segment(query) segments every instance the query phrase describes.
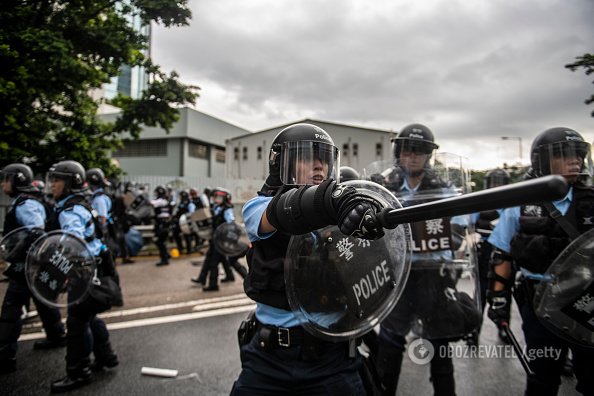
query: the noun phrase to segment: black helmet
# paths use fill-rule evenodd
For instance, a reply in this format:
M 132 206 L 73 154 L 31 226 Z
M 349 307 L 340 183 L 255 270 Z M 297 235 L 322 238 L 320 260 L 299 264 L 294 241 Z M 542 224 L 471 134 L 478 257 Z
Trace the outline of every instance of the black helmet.
M 546 130 L 537 136 L 534 140 L 531 147 L 531 171 L 534 176 L 542 176 L 551 174 L 551 160 L 553 157 L 557 158 L 578 157 L 583 161 L 581 170 L 575 172 L 575 174 L 584 172 L 585 166 L 585 159 L 589 156 L 590 144 L 584 141 L 583 137 L 576 131 L 572 129 L 563 127 L 555 127 Z
M 488 189 L 509 184 L 511 180 L 510 174 L 505 170 L 500 168 L 496 168 L 487 172 L 485 176 L 483 181 L 484 189 Z
M 339 160 L 338 155 L 339 151 L 329 134 L 320 127 L 310 124 L 301 123 L 288 126 L 279 132 L 272 143 L 269 156 L 269 176 L 266 183 L 269 187 L 278 187 L 282 185 L 296 185 L 315 184 L 329 178 L 336 179 L 338 175 Z M 297 162 L 308 162 L 314 165 L 316 159 L 329 167 L 324 175 L 314 173 L 301 177 L 297 171 Z
M 223 204 L 231 204 L 232 198 L 231 192 L 225 188 L 217 187 L 212 191 L 212 196 L 214 200 L 218 197 L 222 197 L 223 199 Z
M 48 174 L 49 180 L 56 179 L 65 180 L 65 193 L 71 192 L 76 193 L 83 192 L 85 189 L 85 181 L 86 173 L 84 167 L 79 162 L 71 160 L 65 160 L 52 165 L 49 169 Z
M 86 175 L 88 183 L 93 186 L 108 186 L 111 184 L 105 177 L 104 173 L 101 169 L 97 168 L 92 168 L 87 171 Z
M 166 198 L 167 196 L 167 191 L 165 187 L 161 185 L 158 185 L 154 190 L 154 194 L 155 194 L 157 198 Z
M 340 177 L 339 182 L 344 182 L 352 180 L 357 180 L 361 179 L 359 174 L 356 170 L 351 167 L 347 166 L 341 166 L 339 170 L 340 172 Z
M 183 190 L 179 192 L 180 199 L 183 201 L 185 201 L 189 200 L 189 193 L 187 191 Z
M 4 167 L 0 173 L 0 180 L 6 180 L 10 182 L 12 190 L 11 196 L 15 196 L 17 192 L 35 192 L 36 190 L 32 184 L 33 180 L 33 173 L 30 167 L 24 164 L 14 163 Z
M 210 197 L 210 196 L 212 192 L 212 187 L 208 186 L 205 186 L 203 190 L 203 193 L 209 197 Z
M 410 124 L 402 129 L 396 138 L 392 138 L 393 148 L 393 154 L 395 159 L 398 159 L 403 148 L 410 149 L 415 152 L 420 152 L 426 154 L 432 154 L 434 150 L 438 149 L 439 147 L 434 141 L 434 136 L 431 130 L 427 127 L 421 124 Z

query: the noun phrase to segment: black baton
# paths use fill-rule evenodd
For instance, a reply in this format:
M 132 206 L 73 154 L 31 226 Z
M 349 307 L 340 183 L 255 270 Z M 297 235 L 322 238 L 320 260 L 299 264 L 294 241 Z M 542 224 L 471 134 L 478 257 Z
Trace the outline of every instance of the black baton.
M 530 180 L 499 187 L 412 206 L 396 209 L 386 208 L 378 215 L 380 224 L 386 228 L 393 228 L 399 224 L 414 222 L 452 216 L 467 214 L 489 210 L 511 207 L 531 203 L 537 203 L 557 200 L 562 198 L 567 194 L 568 184 L 563 176 L 551 175 Z
M 528 375 L 534 375 L 534 373 L 531 369 L 528 361 L 515 336 L 512 331 L 507 322 L 502 322 L 501 326 L 511 341 L 513 347 L 524 369 Z

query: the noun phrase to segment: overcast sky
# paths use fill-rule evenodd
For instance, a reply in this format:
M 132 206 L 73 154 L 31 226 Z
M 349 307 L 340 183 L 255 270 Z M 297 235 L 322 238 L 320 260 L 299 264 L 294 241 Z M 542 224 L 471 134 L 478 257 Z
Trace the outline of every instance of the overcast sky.
M 547 127 L 566 126 L 579 130 L 590 143 L 594 140 L 594 119 L 589 115 L 594 106 L 585 106 L 584 100 L 594 93 L 593 76 L 586 76 L 583 70 L 572 72 L 563 67 L 581 54 L 594 52 L 594 0 L 275 0 L 188 0 L 193 16 L 189 27 L 165 29 L 158 27 L 153 29 L 152 53 L 154 61 L 167 71 L 176 70 L 184 83 L 199 85 L 202 89 L 195 108 L 253 132 L 306 118 L 396 131 L 413 122 L 423 123 L 433 130 L 441 150 L 467 156 L 473 168 L 484 169 L 519 159 L 519 139 L 503 141 L 501 136 L 522 137 L 523 161 L 528 161 L 531 140 Z

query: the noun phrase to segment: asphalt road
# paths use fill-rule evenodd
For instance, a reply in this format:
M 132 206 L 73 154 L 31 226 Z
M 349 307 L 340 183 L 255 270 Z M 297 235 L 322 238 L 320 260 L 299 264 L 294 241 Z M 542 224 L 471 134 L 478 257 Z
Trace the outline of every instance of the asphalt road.
M 220 291 L 207 293 L 188 280 L 200 270 L 192 262 L 201 264 L 202 256 L 195 254 L 174 260 L 170 266 L 155 267 L 156 258 L 144 258 L 131 265 L 119 266 L 125 300 L 125 307 L 102 314 L 109 326 L 113 345 L 121 363 L 115 370 L 96 374 L 93 384 L 68 394 L 74 395 L 227 395 L 241 368 L 235 330 L 253 304 L 244 296 L 240 281 L 222 284 Z M 454 359 L 457 395 L 523 395 L 525 376 L 519 361 L 513 356 L 482 357 L 468 356 L 464 344 L 460 341 L 457 345 L 459 356 Z M 43 337 L 37 319 L 33 318 L 27 322 L 19 345 L 17 373 L 0 376 L 0 395 L 47 395 L 52 381 L 65 374 L 64 349 L 45 351 L 32 351 L 33 340 Z M 429 366 L 414 364 L 406 353 L 399 385 L 399 395 L 429 395 L 433 393 L 429 378 Z M 170 379 L 141 375 L 142 366 L 179 370 L 178 378 Z M 499 345 L 494 326 L 486 319 L 480 343 L 484 347 Z M 564 377 L 560 395 L 574 395 L 575 379 Z M 523 344 L 518 313 L 513 311 L 512 329 Z M 0 283 L 0 294 L 4 294 L 6 283 Z

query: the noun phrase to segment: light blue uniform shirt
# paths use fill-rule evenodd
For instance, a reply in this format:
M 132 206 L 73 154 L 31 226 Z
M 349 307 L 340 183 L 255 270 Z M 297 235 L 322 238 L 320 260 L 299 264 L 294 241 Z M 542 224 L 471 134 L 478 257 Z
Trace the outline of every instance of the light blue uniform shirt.
M 196 205 L 192 202 L 190 201 L 187 207 L 187 213 L 189 214 L 193 213 L 196 209 Z
M 15 208 L 15 214 L 17 223 L 22 226 L 35 227 L 43 229 L 45 228 L 46 214 L 44 207 L 41 203 L 33 199 L 28 199 Z M 11 205 L 14 205 L 16 199 L 12 201 Z
M 520 206 L 505 209 L 501 215 L 499 221 L 488 240 L 488 242 L 497 248 L 507 253 L 511 253 L 511 241 L 520 228 L 519 222 L 520 212 Z M 570 188 L 566 196 L 562 199 L 558 201 L 554 201 L 553 204 L 558 211 L 564 216 L 567 212 L 573 199 L 573 188 Z
M 227 208 L 223 206 L 215 206 L 213 210 L 213 216 L 217 216 L 220 215 L 221 211 L 224 210 L 224 213 L 223 213 L 226 223 L 233 223 L 235 220 L 234 213 L 232 208 Z
M 106 218 L 107 220 L 111 220 L 110 213 L 112 208 L 112 204 L 111 200 L 106 194 L 101 194 L 94 197 L 91 203 L 91 205 L 95 210 L 99 216 Z M 94 193 L 99 192 L 104 192 L 103 188 L 100 188 L 96 190 L 95 189 Z
M 257 196 L 249 201 L 243 206 L 242 213 L 247 234 L 250 241 L 253 242 L 266 239 L 272 236 L 276 231 L 260 234 L 259 227 L 262 216 L 273 197 Z M 257 302 L 256 305 L 256 317 L 262 323 L 279 327 L 293 327 L 301 324 L 297 316 L 290 311 L 288 311 Z
M 62 230 L 70 232 L 79 237 L 84 241 L 86 237 L 94 236 L 95 228 L 92 218 L 92 214 L 84 206 L 76 204 L 72 208 L 72 210 L 61 211 L 59 215 L 59 222 Z M 94 256 L 98 256 L 100 254 L 103 245 L 100 239 L 96 238 L 88 242 L 86 242 L 89 249 Z M 55 204 L 57 209 L 61 209 L 66 201 L 74 195 L 70 195 Z M 88 228 L 86 225 L 89 223 Z

